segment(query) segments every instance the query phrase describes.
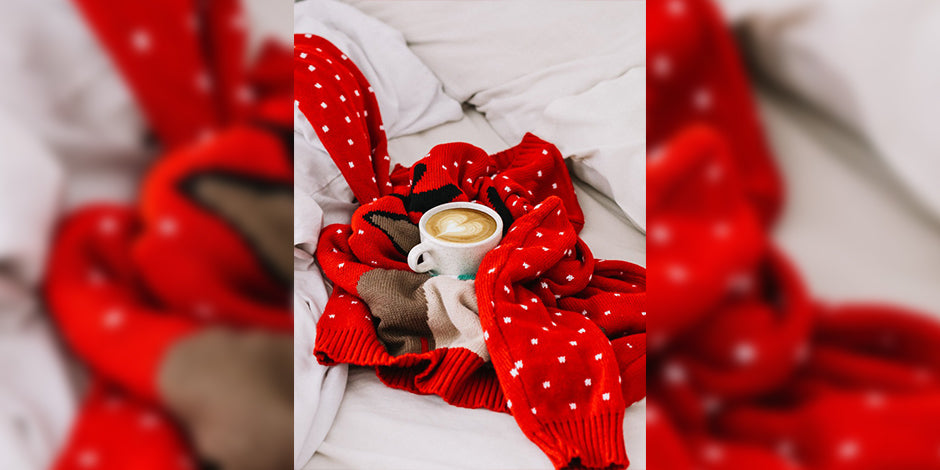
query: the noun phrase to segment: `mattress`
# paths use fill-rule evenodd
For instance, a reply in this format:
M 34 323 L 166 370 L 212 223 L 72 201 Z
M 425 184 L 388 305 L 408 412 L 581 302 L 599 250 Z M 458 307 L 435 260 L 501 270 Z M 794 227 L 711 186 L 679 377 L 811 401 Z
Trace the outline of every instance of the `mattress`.
M 320 447 L 304 469 L 360 469 L 371 468 L 394 469 L 551 469 L 552 465 L 546 456 L 526 438 L 510 415 L 483 409 L 466 409 L 449 405 L 437 396 L 422 396 L 390 388 L 381 383 L 371 369 L 351 367 L 344 396 L 332 427 Z M 645 236 L 634 227 L 616 204 L 582 182 L 575 180 L 575 190 L 585 215 L 585 224 L 581 235 L 597 257 L 622 259 L 642 265 L 646 263 Z M 480 113 L 465 107 L 463 118 L 422 132 L 389 140 L 389 151 L 393 164 L 410 165 L 424 156 L 435 144 L 461 141 L 471 143 L 493 154 L 517 143 L 503 141 Z M 645 469 L 645 400 L 629 407 L 625 421 L 625 441 L 632 468 Z

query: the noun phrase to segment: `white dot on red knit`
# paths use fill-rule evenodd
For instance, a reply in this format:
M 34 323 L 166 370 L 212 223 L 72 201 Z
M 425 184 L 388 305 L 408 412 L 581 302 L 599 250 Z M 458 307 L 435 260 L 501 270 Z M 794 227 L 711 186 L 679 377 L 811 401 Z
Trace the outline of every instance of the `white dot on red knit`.
M 721 461 L 724 457 L 724 453 L 722 448 L 718 444 L 710 443 L 705 445 L 702 449 L 702 459 L 708 462 L 715 463 Z
M 351 139 L 347 139 L 348 145 L 352 146 L 354 143 L 355 142 Z M 353 167 L 353 165 L 351 161 L 350 163 L 350 167 Z
M 796 458 L 796 448 L 794 444 L 791 440 L 785 439 L 778 442 L 775 447 L 776 453 L 785 459 L 792 461 Z
M 519 360 L 514 363 L 515 368 L 517 369 L 521 369 L 523 366 L 523 361 Z
M 79 468 L 97 468 L 100 462 L 100 458 L 99 454 L 97 450 L 91 449 L 84 449 L 77 454 L 76 459 L 76 463 Z
M 102 270 L 97 268 L 91 268 L 88 272 L 87 279 L 88 283 L 94 286 L 100 286 L 104 284 L 106 280 L 106 276 Z
M 340 76 L 337 74 L 335 74 L 334 77 L 337 81 L 341 80 Z M 329 59 L 328 62 L 330 62 Z
M 710 90 L 706 88 L 699 88 L 693 93 L 692 98 L 692 104 L 695 109 L 699 111 L 705 111 L 711 108 L 713 103 L 712 95 Z
M 543 155 L 547 155 L 548 153 L 549 152 L 545 149 L 543 149 L 542 152 Z
M 204 320 L 211 319 L 214 315 L 215 309 L 211 303 L 206 301 L 199 301 L 193 308 L 193 312 L 197 318 Z
M 507 400 L 507 408 L 511 409 L 512 408 L 512 404 L 511 400 Z
M 237 88 L 236 94 L 236 98 L 239 102 L 244 103 L 251 103 L 255 100 L 255 96 L 253 91 L 248 85 L 243 85 Z
M 689 275 L 687 270 L 684 266 L 677 264 L 673 264 L 667 268 L 666 274 L 669 280 L 676 283 L 681 283 L 687 280 Z
M 680 364 L 674 362 L 670 362 L 664 367 L 663 372 L 664 378 L 667 383 L 674 384 L 684 383 L 687 379 L 687 374 L 685 368 Z
M 511 323 L 512 320 L 511 317 L 505 316 L 507 317 L 503 317 L 503 320 L 505 324 L 507 324 Z
M 119 224 L 118 220 L 114 217 L 110 216 L 106 216 L 99 220 L 98 225 L 98 229 L 102 234 L 109 235 L 113 234 L 117 232 L 119 228 Z
M 516 377 L 520 374 L 519 373 L 517 369 L 510 369 L 510 371 L 509 372 L 512 377 Z
M 610 399 L 610 395 L 609 393 L 606 393 L 602 394 L 602 400 L 607 401 L 611 400 Z
M 550 381 L 545 381 L 542 383 L 542 387 L 545 389 L 546 389 L 550 388 L 551 384 Z
M 538 343 L 538 339 L 536 338 L 532 338 L 530 341 L 531 344 L 533 345 L 537 345 Z
M 712 227 L 712 234 L 717 238 L 726 238 L 730 234 L 731 228 L 729 223 L 722 221 L 720 221 L 715 223 Z
M 741 294 L 747 293 L 752 290 L 754 282 L 753 276 L 749 273 L 745 272 L 738 272 L 740 273 L 735 273 L 730 276 L 727 281 L 727 285 L 730 292 Z
M 348 115 L 344 117 L 344 118 L 347 123 L 351 123 L 351 119 Z
M 703 410 L 709 415 L 713 415 L 719 411 L 722 407 L 722 403 L 720 399 L 712 395 L 706 395 L 702 398 L 701 402 Z
M 177 234 L 179 230 L 179 226 L 178 222 L 173 218 L 168 216 L 164 216 L 158 223 L 157 229 L 161 235 L 166 236 L 172 236 Z
M 147 30 L 140 28 L 133 30 L 130 39 L 131 45 L 136 52 L 141 53 L 145 53 L 150 51 L 152 47 L 152 39 L 150 34 Z
M 659 245 L 663 245 L 669 242 L 672 237 L 672 232 L 669 226 L 662 223 L 653 224 L 649 229 L 649 236 L 652 243 Z
M 592 382 L 593 381 L 589 378 L 588 378 L 584 380 L 584 385 L 587 386 L 591 386 Z
M 115 307 L 104 312 L 102 316 L 102 325 L 105 329 L 112 330 L 116 329 L 123 325 L 125 318 L 124 312 L 120 309 Z
M 322 88 L 322 85 L 318 82 L 314 84 L 315 87 L 319 89 L 320 88 Z
M 711 163 L 705 171 L 705 180 L 711 183 L 716 183 L 720 182 L 723 177 L 724 173 L 723 168 L 717 163 Z
M 667 11 L 670 15 L 677 16 L 681 15 L 685 12 L 686 6 L 684 0 L 670 0 L 667 5 Z
M 857 458 L 860 452 L 860 446 L 857 440 L 851 439 L 845 439 L 837 445 L 836 451 L 838 458 L 842 460 L 853 460 Z
M 300 58 L 302 59 L 306 58 L 308 54 L 304 52 L 303 52 L 299 54 Z
M 557 358 L 559 363 L 565 363 L 566 361 L 566 357 L 564 356 L 558 356 L 558 358 Z
M 652 61 L 652 71 L 654 77 L 662 79 L 666 78 L 672 73 L 672 61 L 666 54 L 657 54 Z
M 577 341 L 569 341 L 569 344 L 572 346 L 577 346 Z
M 882 408 L 885 403 L 885 395 L 878 391 L 871 391 L 865 394 L 865 403 L 867 407 L 874 409 Z
M 213 82 L 211 77 L 208 72 L 203 70 L 197 73 L 194 79 L 194 84 L 197 90 L 203 93 L 207 93 L 211 91 L 213 86 Z
M 734 362 L 742 366 L 751 365 L 757 358 L 757 351 L 755 347 L 752 343 L 744 341 L 735 345 L 732 353 Z
M 569 407 L 571 410 L 575 410 L 577 408 L 577 404 L 573 402 L 571 403 L 569 403 Z
M 141 428 L 146 429 L 153 429 L 157 427 L 160 423 L 160 418 L 158 414 L 152 411 L 147 411 L 140 415 L 139 422 Z

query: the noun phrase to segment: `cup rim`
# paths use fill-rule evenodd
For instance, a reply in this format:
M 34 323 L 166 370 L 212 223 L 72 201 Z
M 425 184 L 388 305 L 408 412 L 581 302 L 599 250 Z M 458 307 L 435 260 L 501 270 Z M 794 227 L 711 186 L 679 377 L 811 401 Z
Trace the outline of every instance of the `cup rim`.
M 434 243 L 449 247 L 472 247 L 482 245 L 492 241 L 494 239 L 502 236 L 503 227 L 503 223 L 502 219 L 496 211 L 478 202 L 470 201 L 456 201 L 442 204 L 441 204 L 430 209 L 423 214 L 418 223 L 419 229 L 419 233 L 425 236 Z M 496 230 L 487 238 L 476 242 L 466 243 L 452 242 L 435 237 L 426 231 L 425 227 L 428 218 L 441 211 L 454 208 L 466 208 L 480 211 L 485 213 L 491 217 L 496 221 Z M 422 243 L 427 240 L 422 236 Z

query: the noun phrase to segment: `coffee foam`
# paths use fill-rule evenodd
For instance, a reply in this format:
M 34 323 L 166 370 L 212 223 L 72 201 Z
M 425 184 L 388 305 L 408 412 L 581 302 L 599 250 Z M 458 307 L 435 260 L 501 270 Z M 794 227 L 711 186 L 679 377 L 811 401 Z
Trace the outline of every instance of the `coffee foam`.
M 430 235 L 440 240 L 457 243 L 475 243 L 489 238 L 497 229 L 497 222 L 488 214 L 478 210 L 467 208 L 444 209 L 428 218 L 425 229 Z

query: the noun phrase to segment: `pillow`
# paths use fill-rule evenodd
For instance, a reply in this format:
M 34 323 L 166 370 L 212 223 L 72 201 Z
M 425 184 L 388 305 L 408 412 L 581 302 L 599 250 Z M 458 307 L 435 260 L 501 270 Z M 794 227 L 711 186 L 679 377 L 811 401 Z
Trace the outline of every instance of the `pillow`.
M 936 60 L 940 38 L 940 3 L 927 0 L 902 0 L 887 2 L 879 0 L 791 0 L 790 8 L 752 9 L 740 15 L 749 47 L 760 69 L 771 79 L 863 136 L 872 144 L 887 168 L 898 178 L 921 205 L 940 219 L 940 157 L 940 134 L 936 129 L 936 110 L 940 105 L 940 96 L 936 91 L 940 78 L 940 61 Z
M 645 159 L 645 116 L 635 113 L 645 105 L 645 1 L 534 2 L 438 2 L 408 1 L 392 2 L 353 0 L 354 6 L 402 31 L 414 51 L 441 79 L 448 95 L 477 107 L 505 142 L 518 142 L 527 131 L 559 146 L 564 156 L 572 158 L 572 169 L 596 188 L 615 200 L 641 230 L 645 230 L 645 169 L 636 163 Z M 633 102 L 621 102 L 628 109 L 614 122 L 591 118 L 588 103 L 604 103 L 610 112 L 625 98 Z M 589 131 L 590 137 L 566 131 L 562 124 L 570 124 Z M 573 120 L 563 116 L 566 108 L 584 113 Z M 625 177 L 638 184 L 624 185 Z M 621 92 L 626 85 L 634 89 Z M 555 102 L 552 114 L 546 114 Z

